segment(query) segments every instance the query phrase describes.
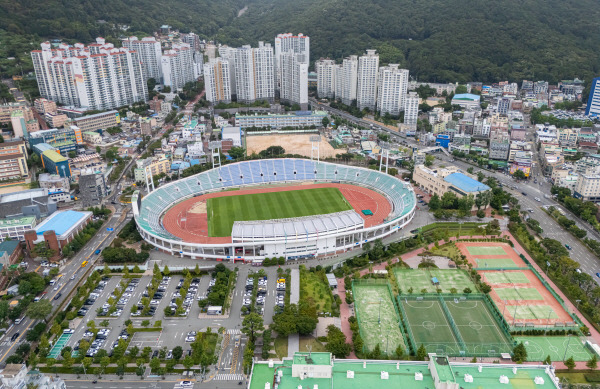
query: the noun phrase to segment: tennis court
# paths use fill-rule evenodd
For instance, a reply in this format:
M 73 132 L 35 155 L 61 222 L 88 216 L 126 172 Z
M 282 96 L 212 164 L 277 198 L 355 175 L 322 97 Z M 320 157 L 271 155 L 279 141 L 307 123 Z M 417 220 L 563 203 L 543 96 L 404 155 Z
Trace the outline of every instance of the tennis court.
M 543 296 L 540 293 L 537 289 L 533 288 L 494 288 L 494 290 L 497 294 L 500 299 L 505 300 L 544 300 Z
M 546 305 L 518 305 L 512 306 L 508 305 L 506 308 L 513 317 L 518 320 L 549 319 L 558 319 L 559 317 L 557 313 L 550 306 Z
M 495 258 L 493 259 L 487 258 L 485 259 L 475 259 L 478 268 L 484 269 L 487 268 L 506 268 L 515 267 L 516 265 L 511 258 Z
M 511 342 L 503 332 L 490 312 L 488 308 L 482 300 L 455 300 L 446 301 L 448 309 L 454 320 L 462 338 L 467 346 L 467 350 L 473 354 L 477 354 L 494 353 L 498 354 L 504 352 L 509 354 L 512 350 Z
M 474 256 L 485 255 L 506 255 L 507 253 L 504 249 L 503 247 L 495 246 L 475 246 L 467 245 L 467 249 L 469 253 L 470 254 Z
M 404 293 L 411 293 L 416 294 L 423 293 L 433 293 L 437 291 L 437 287 L 445 293 L 450 293 L 452 289 L 456 289 L 456 293 L 461 293 L 467 287 L 473 291 L 477 289 L 466 272 L 458 269 L 395 269 L 395 274 L 400 290 Z M 434 286 L 433 279 L 437 279 L 438 284 Z M 412 289 L 412 293 L 408 291 Z
M 364 342 L 365 350 L 370 351 L 374 349 L 378 343 L 383 354 L 391 354 L 395 352 L 396 348 L 400 345 L 406 350 L 407 348 L 403 338 L 402 331 L 400 325 L 400 319 L 394 303 L 390 288 L 388 283 L 373 283 L 353 282 L 352 286 L 355 303 L 356 316 L 359 324 L 361 336 Z
M 488 284 L 526 284 L 531 283 L 527 277 L 524 273 L 517 271 L 506 271 L 504 272 L 487 272 L 483 273 Z
M 408 328 L 414 342 L 413 348 L 418 349 L 422 343 L 429 352 L 440 353 L 450 355 L 459 355 L 460 351 L 460 347 L 453 331 L 444 313 L 439 300 L 418 300 L 413 299 L 411 300 L 399 298 L 405 314 Z
M 574 336 L 547 336 L 543 337 L 525 336 L 516 336 L 514 338 L 517 343 L 523 342 L 527 351 L 527 361 L 543 361 L 548 355 L 554 363 L 554 361 L 563 361 L 571 357 L 576 361 L 587 361 L 591 358 L 592 354 L 585 346 L 583 338 L 579 338 Z
M 72 334 L 67 334 L 63 333 L 58 339 L 52 348 L 49 354 L 48 353 L 48 358 L 52 358 L 56 359 L 60 354 L 63 348 L 64 348 Z

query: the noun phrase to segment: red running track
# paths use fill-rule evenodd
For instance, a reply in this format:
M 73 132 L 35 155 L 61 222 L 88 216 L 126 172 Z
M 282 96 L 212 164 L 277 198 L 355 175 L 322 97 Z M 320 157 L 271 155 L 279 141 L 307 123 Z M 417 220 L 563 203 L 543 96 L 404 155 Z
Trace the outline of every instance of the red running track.
M 210 198 L 250 194 L 332 187 L 338 188 L 349 203 L 365 221 L 365 228 L 381 224 L 391 211 L 391 205 L 384 196 L 370 189 L 348 184 L 326 184 L 308 184 L 233 191 L 216 192 L 192 198 L 177 204 L 167 211 L 162 220 L 164 228 L 170 233 L 187 242 L 213 244 L 232 243 L 231 237 L 208 237 L 208 228 L 207 213 L 189 213 L 189 210 L 201 203 L 205 203 Z M 361 214 L 363 209 L 368 209 L 374 212 L 372 216 Z

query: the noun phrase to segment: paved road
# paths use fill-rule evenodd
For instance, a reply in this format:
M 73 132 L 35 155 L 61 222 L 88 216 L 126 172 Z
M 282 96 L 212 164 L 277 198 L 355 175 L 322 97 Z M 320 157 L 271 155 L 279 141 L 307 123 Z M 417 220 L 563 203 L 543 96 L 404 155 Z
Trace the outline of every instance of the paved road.
M 65 378 L 66 388 L 72 389 L 172 389 L 180 386 L 176 384 L 184 379 L 174 379 L 175 376 L 167 376 L 166 380 L 155 381 L 151 381 L 147 378 L 142 380 L 135 376 L 126 376 L 122 381 L 117 378 L 109 380 L 100 380 L 95 384 L 92 383 L 92 379 L 87 380 L 83 379 Z M 238 381 L 230 381 L 212 380 L 212 381 L 200 383 L 194 380 L 194 389 L 202 388 L 211 389 L 242 389 L 246 387 L 245 385 L 238 385 Z

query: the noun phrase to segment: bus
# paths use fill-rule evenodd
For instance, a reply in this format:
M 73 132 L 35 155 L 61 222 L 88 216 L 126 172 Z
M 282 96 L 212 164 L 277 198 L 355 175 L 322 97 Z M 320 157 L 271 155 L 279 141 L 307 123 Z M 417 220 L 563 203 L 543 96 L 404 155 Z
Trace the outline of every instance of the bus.
M 86 266 L 88 262 L 89 261 L 83 261 L 81 265 L 82 268 Z

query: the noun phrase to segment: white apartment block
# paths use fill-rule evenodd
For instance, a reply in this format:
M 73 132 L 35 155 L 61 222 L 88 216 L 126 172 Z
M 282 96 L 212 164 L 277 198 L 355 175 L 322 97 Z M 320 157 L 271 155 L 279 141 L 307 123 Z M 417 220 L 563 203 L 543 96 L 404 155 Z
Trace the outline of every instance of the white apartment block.
M 405 69 L 399 69 L 399 64 L 390 64 L 387 66 L 379 68 L 377 95 L 377 110 L 382 114 L 388 113 L 395 116 L 399 115 L 400 111 L 404 110 L 406 94 L 408 85 L 409 70 Z
M 266 100 L 273 103 L 275 95 L 274 70 L 274 65 L 273 50 L 270 44 L 259 42 L 258 48 L 252 48 L 248 45 L 235 49 L 235 87 L 238 102 L 251 103 L 257 100 Z
M 231 96 L 230 77 L 229 64 L 228 60 L 220 58 L 216 58 L 205 64 L 203 69 L 206 95 L 206 99 L 214 104 L 221 102 L 227 103 L 231 103 Z
M 186 83 L 195 80 L 194 75 L 194 65 L 193 52 L 189 44 L 185 43 L 173 44 L 171 50 L 166 50 L 161 59 L 161 63 L 163 78 L 163 85 L 171 87 L 171 91 L 181 90 Z
M 367 108 L 374 112 L 376 104 L 377 80 L 379 64 L 379 56 L 375 50 L 367 50 L 366 54 L 360 57 L 358 61 L 357 97 L 357 105 L 360 110 Z
M 136 51 L 125 48 L 115 48 L 113 44 L 106 44 L 103 38 L 97 38 L 95 44 L 91 44 L 87 47 L 79 43 L 72 46 L 63 43 L 54 49 L 48 41 L 41 44 L 41 50 L 33 50 L 31 54 L 41 97 L 66 105 L 94 110 L 106 110 L 146 100 L 148 94 L 146 80 L 144 76 L 143 65 Z
M 303 55 L 295 53 L 291 51 L 287 51 L 280 55 L 281 73 L 280 98 L 282 101 L 300 105 L 303 110 L 307 110 L 308 100 L 308 63 L 304 63 L 302 59 Z
M 231 95 L 237 95 L 236 83 L 235 74 L 236 69 L 235 65 L 236 49 L 225 45 L 219 47 L 218 51 L 220 57 L 227 60 L 229 64 L 229 71 L 230 81 Z
M 160 84 L 163 80 L 162 76 L 161 59 L 162 55 L 160 42 L 153 37 L 145 37 L 140 40 L 135 36 L 133 36 L 126 39 L 122 40 L 122 46 L 129 49 L 137 52 L 143 67 L 146 79 L 154 78 L 156 82 Z
M 580 174 L 575 185 L 574 193 L 574 197 L 581 199 L 585 201 L 600 202 L 600 175 L 594 175 Z
M 315 67 L 317 74 L 317 89 L 318 97 L 323 98 L 334 98 L 336 93 L 336 80 L 337 76 L 336 71 L 338 67 L 335 63 L 335 61 L 330 59 L 322 59 L 315 62 Z
M 358 66 L 358 56 L 349 56 L 343 60 L 343 63 L 336 70 L 336 98 L 341 99 L 342 103 L 350 106 L 352 102 L 357 99 L 357 88 Z
M 405 102 L 404 117 L 404 124 L 416 127 L 418 119 L 419 101 L 419 95 L 415 92 L 409 92 L 406 96 Z
M 309 64 L 310 60 L 310 38 L 302 34 L 295 35 L 291 33 L 287 33 L 285 34 L 280 34 L 275 37 L 275 63 L 276 89 L 280 90 L 282 79 L 282 74 L 280 69 L 282 69 L 281 56 L 283 53 L 291 51 L 297 54 L 302 54 L 301 61 L 303 63 Z

